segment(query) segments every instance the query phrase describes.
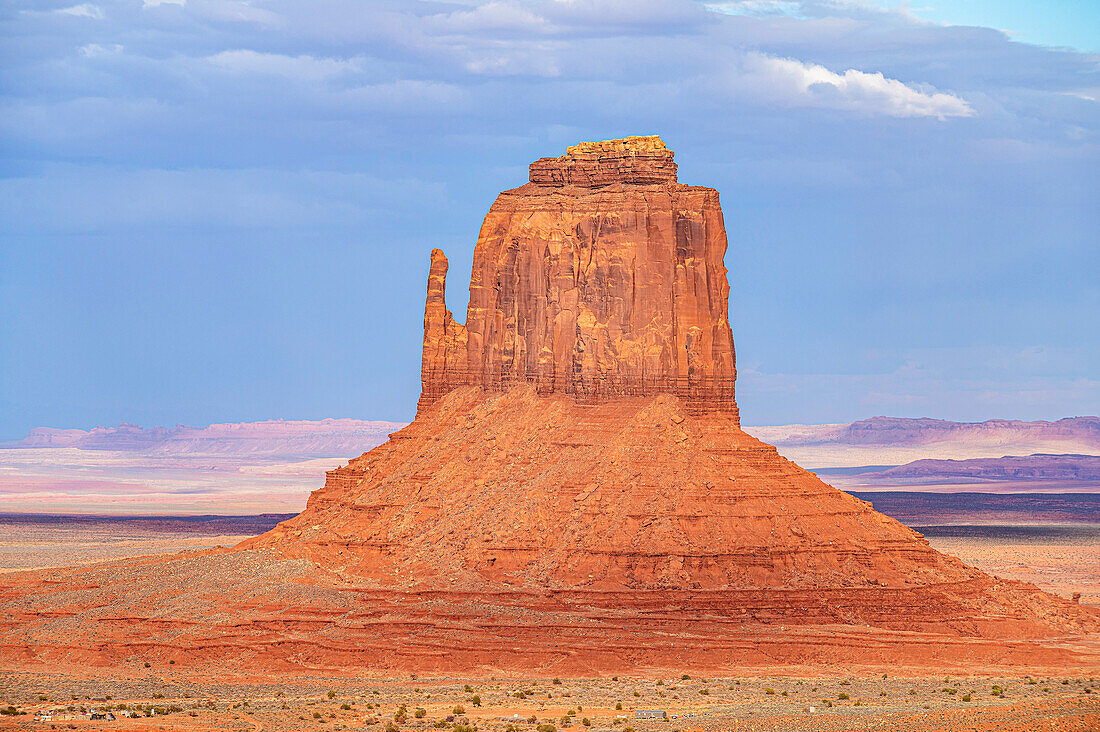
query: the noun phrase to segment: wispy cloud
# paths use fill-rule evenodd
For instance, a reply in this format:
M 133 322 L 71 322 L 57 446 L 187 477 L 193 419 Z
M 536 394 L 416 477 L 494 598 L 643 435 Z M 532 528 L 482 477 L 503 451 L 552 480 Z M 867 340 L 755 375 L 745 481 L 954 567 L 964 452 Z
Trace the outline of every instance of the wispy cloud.
M 934 117 L 941 120 L 951 117 L 971 117 L 975 112 L 966 101 L 952 94 L 915 88 L 877 72 L 870 73 L 850 68 L 840 74 L 820 65 L 803 62 L 792 58 L 781 58 L 755 52 L 746 54 L 740 65 L 728 77 L 729 88 L 736 97 L 744 97 L 759 103 L 776 103 L 792 106 L 819 107 L 846 110 L 863 114 L 899 117 Z
M 260 52 L 248 49 L 236 49 L 219 52 L 207 58 L 207 62 L 218 68 L 231 73 L 252 74 L 266 74 L 304 81 L 319 81 L 343 74 L 354 74 L 361 73 L 362 69 L 358 60 L 318 57 L 307 55 L 290 56 L 281 54 Z
M 102 19 L 104 16 L 102 9 L 95 4 L 85 3 L 69 7 L 58 9 L 53 12 L 59 14 L 98 19 Z

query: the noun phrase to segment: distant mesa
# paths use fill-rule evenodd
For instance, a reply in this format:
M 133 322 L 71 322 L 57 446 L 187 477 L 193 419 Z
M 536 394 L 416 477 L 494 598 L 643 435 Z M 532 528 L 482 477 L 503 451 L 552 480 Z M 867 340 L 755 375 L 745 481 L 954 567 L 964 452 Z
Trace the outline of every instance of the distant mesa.
M 431 256 L 425 306 L 421 396 L 415 421 L 345 467 L 330 471 L 301 514 L 229 551 L 0 580 L 0 611 L 7 619 L 0 655 L 23 662 L 122 665 L 137 657 L 258 671 L 361 669 L 518 676 L 707 670 L 905 669 L 1096 668 L 1097 609 L 985 574 L 931 548 L 921 535 L 805 471 L 741 429 L 734 387 L 736 374 L 724 255 L 728 244 L 717 190 L 678 183 L 672 154 L 657 137 L 582 143 L 560 157 L 536 161 L 528 184 L 500 194 L 485 219 L 475 249 L 465 323 L 458 323 L 445 306 L 447 260 L 438 249 Z
M 977 443 L 1011 443 L 1036 440 L 1070 442 L 1092 445 L 1100 452 L 1100 417 L 1090 416 L 1066 418 L 1054 421 L 1027 421 L 998 419 L 972 423 L 926 418 L 909 418 L 879 416 L 850 423 L 826 425 L 798 425 L 755 427 L 749 428 L 760 437 L 783 445 L 819 445 L 830 444 L 860 446 L 888 446 L 925 445 L 944 442 Z
M 1063 455 L 1035 454 L 1028 456 L 1006 456 L 998 458 L 980 458 L 961 460 L 923 459 L 885 470 L 862 474 L 861 479 L 908 479 L 920 481 L 934 481 L 963 479 L 1027 481 L 1032 480 L 1100 481 L 1100 455 L 1067 454 Z
M 124 422 L 116 427 L 96 427 L 90 430 L 35 428 L 24 439 L 0 444 L 0 449 L 28 449 L 71 448 L 87 450 L 130 452 L 165 455 L 237 455 L 324 456 L 339 455 L 370 448 L 385 441 L 389 433 L 406 425 L 402 422 L 368 421 L 352 419 L 326 419 L 314 421 L 272 420 L 259 422 L 214 424 L 201 428 L 178 425 L 173 428 L 158 427 L 146 428 Z

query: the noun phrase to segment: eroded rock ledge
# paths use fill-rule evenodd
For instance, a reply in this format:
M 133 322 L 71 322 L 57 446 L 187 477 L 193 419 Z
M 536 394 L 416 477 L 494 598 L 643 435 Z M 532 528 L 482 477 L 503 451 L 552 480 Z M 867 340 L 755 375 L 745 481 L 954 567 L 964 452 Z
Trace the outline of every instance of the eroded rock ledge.
M 540 185 L 598 187 L 619 183 L 645 184 L 677 182 L 677 169 L 673 153 L 658 136 L 643 136 L 596 142 L 583 142 L 567 148 L 566 155 L 540 159 L 530 164 L 530 182 Z

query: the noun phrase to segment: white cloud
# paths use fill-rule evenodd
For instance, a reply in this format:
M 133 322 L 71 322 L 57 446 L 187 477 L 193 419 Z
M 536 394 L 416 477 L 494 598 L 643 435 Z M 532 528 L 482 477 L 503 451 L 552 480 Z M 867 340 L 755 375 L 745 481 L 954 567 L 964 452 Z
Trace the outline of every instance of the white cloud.
M 449 33 L 466 33 L 484 31 L 509 31 L 546 32 L 552 28 L 547 20 L 515 2 L 496 0 L 474 8 L 431 17 L 426 20 L 427 27 L 433 30 Z
M 165 5 L 172 5 L 185 6 L 187 0 L 143 0 L 143 7 L 155 7 Z
M 88 3 L 55 10 L 54 12 L 60 14 L 64 14 L 82 17 L 87 17 L 101 20 L 104 16 L 102 9 L 95 5 Z
M 223 70 L 233 73 L 270 75 L 305 81 L 321 81 L 344 73 L 359 73 L 362 69 L 360 63 L 354 59 L 342 59 L 318 57 L 308 55 L 292 56 L 259 52 L 246 49 L 222 51 L 207 58 L 207 62 Z
M 942 120 L 948 117 L 972 117 L 975 113 L 966 101 L 951 94 L 917 89 L 877 72 L 869 73 L 853 69 L 838 73 L 816 64 L 750 51 L 730 77 L 730 89 L 737 95 L 788 105 L 840 109 L 871 115 L 883 115 L 895 117 L 934 117 Z
M 114 44 L 104 45 L 93 43 L 82 46 L 79 50 L 80 55 L 86 57 L 92 57 L 114 55 L 121 53 L 124 47 L 120 44 Z

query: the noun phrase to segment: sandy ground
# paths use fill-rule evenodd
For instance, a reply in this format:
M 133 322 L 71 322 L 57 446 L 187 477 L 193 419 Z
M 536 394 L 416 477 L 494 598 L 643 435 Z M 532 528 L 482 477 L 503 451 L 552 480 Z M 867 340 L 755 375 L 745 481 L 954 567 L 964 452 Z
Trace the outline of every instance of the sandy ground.
M 354 730 L 400 730 L 459 729 L 466 725 L 482 730 L 550 731 L 548 727 L 611 732 L 766 730 L 1081 730 L 1100 729 L 1100 683 L 1094 678 L 1039 679 L 1019 678 L 745 678 L 729 679 L 633 678 L 512 680 L 412 679 L 394 680 L 299 678 L 276 683 L 269 680 L 196 681 L 154 668 L 140 679 L 24 674 L 0 675 L 1 702 L 27 714 L 0 717 L 0 729 L 255 730 L 349 729 Z M 81 709 L 150 709 L 152 716 L 110 722 L 89 720 Z M 636 713 L 643 710 L 660 710 L 670 715 L 668 720 L 640 719 Z M 35 722 L 34 713 L 48 709 L 58 710 L 51 722 Z
M 1047 591 L 1068 598 L 1076 592 L 1081 592 L 1081 603 L 1100 606 L 1100 543 L 1085 540 L 1074 543 L 1033 541 L 1022 543 L 1003 543 L 997 540 L 947 537 L 928 537 L 930 542 L 936 549 L 955 556 L 967 563 L 989 573 L 1005 578 L 1030 582 Z
M 4 572 L 90 564 L 130 557 L 172 553 L 216 546 L 234 546 L 249 535 L 192 535 L 176 532 L 135 531 L 116 526 L 85 526 L 60 528 L 42 525 L 4 525 L 0 534 L 0 572 Z

